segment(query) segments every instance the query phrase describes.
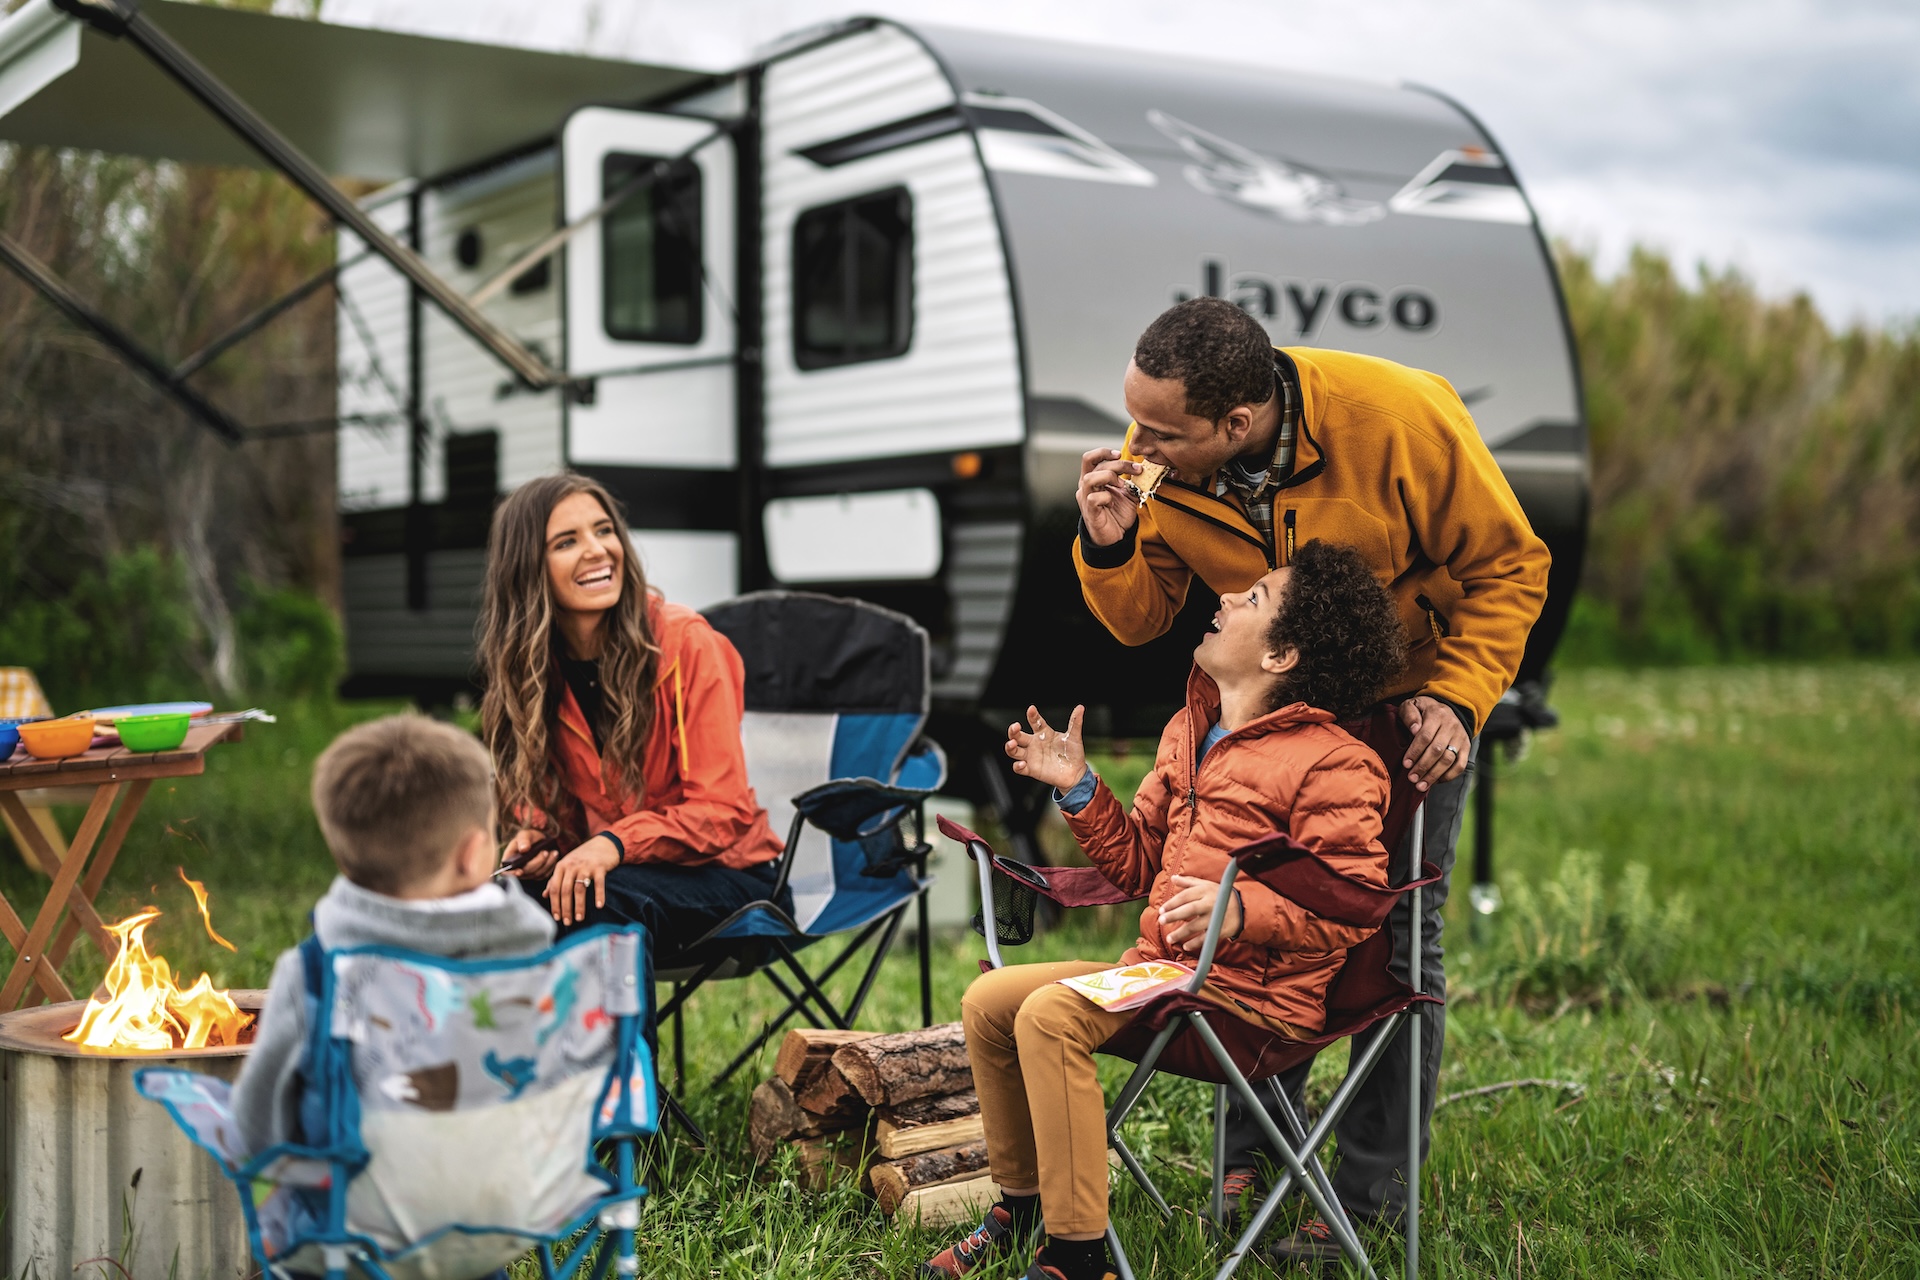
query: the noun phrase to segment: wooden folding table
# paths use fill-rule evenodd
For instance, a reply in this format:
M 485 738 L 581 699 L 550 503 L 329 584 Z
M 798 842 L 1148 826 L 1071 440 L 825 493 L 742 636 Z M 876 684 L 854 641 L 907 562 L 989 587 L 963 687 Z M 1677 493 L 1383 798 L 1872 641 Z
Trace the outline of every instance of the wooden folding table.
M 244 737 L 241 722 L 193 726 L 181 748 L 165 752 L 132 752 L 120 747 L 100 747 L 63 760 L 37 760 L 20 751 L 0 766 L 0 806 L 26 840 L 25 857 L 51 877 L 50 887 L 29 928 L 6 897 L 0 892 L 0 930 L 17 954 L 0 990 L 0 1012 L 21 1007 L 32 983 L 43 998 L 61 1002 L 75 998 L 58 973 L 78 934 L 84 931 L 110 962 L 118 946 L 93 907 L 153 780 L 203 774 L 208 748 Z M 38 824 L 31 820 L 17 792 L 42 788 L 94 787 L 94 792 L 80 825 L 64 856 L 54 848 Z

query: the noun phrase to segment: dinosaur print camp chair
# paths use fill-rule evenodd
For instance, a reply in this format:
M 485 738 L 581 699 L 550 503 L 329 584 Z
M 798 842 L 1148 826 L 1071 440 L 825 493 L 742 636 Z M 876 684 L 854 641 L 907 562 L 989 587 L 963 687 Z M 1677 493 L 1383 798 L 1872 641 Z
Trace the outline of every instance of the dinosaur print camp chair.
M 1211 1222 L 1227 1222 L 1224 1190 L 1227 1092 L 1235 1093 L 1285 1167 L 1279 1181 L 1222 1262 L 1215 1280 L 1227 1280 L 1266 1230 L 1292 1188 L 1302 1189 L 1352 1264 L 1371 1280 L 1376 1274 L 1317 1154 L 1386 1047 L 1404 1027 L 1417 1062 L 1421 1022 L 1409 1010 L 1436 998 L 1418 991 L 1419 965 L 1412 966 L 1413 987 L 1393 973 L 1394 938 L 1387 918 L 1402 895 L 1412 895 L 1412 956 L 1420 955 L 1421 889 L 1439 878 L 1437 870 L 1423 858 L 1424 824 L 1415 820 L 1422 797 L 1390 763 L 1392 786 L 1381 839 L 1386 849 L 1409 848 L 1402 882 L 1385 890 L 1340 873 L 1280 831 L 1237 849 L 1224 874 L 1191 981 L 1143 1006 L 1099 1051 L 1137 1063 L 1107 1113 L 1108 1141 L 1116 1156 L 1164 1216 L 1174 1212 L 1120 1131 L 1156 1071 L 1215 1083 Z M 1325 1028 L 1311 1039 L 1290 1039 L 1233 1016 L 1199 995 L 1214 960 L 1235 880 L 1245 874 L 1322 918 L 1379 930 L 1350 950 L 1327 991 Z M 1067 907 L 1119 904 L 1131 898 L 1093 867 L 1036 868 L 996 855 L 977 834 L 941 816 L 939 831 L 963 845 L 976 865 L 983 907 L 972 923 L 986 938 L 990 968 L 1002 967 L 1001 947 L 1030 941 L 1036 897 Z M 1332 1044 L 1382 1024 L 1310 1131 L 1276 1079 Z M 1392 706 L 1363 721 L 1342 725 L 1388 762 L 1398 763 L 1408 739 Z M 1418 1073 L 1411 1097 L 1405 1275 L 1411 1280 L 1418 1268 Z M 1107 1239 L 1122 1280 L 1135 1279 L 1117 1232 L 1110 1224 Z M 1255 1091 L 1257 1083 L 1269 1091 L 1288 1131 L 1277 1128 Z
M 135 1074 L 138 1091 L 162 1105 L 237 1185 L 255 1259 L 272 1276 L 313 1275 L 344 1280 L 349 1270 L 370 1280 L 460 1280 L 487 1275 L 533 1249 L 548 1280 L 603 1280 L 610 1269 L 623 1277 L 637 1275 L 636 1231 L 644 1188 L 635 1181 L 639 1142 L 657 1128 L 655 1082 L 643 1031 L 647 991 L 641 929 L 586 930 L 531 958 L 459 961 L 377 946 L 325 951 L 311 938 L 301 946 L 310 1031 L 300 1112 L 301 1139 L 249 1155 L 240 1141 L 226 1081 L 174 1068 L 147 1068 Z M 563 1262 L 556 1260 L 555 1245 L 572 1242 Z

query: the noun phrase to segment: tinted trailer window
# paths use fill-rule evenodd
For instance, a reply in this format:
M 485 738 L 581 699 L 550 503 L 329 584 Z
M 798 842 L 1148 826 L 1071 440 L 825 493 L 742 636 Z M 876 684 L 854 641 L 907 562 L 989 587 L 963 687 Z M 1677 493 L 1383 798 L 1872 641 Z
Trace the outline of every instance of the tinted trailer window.
M 903 187 L 805 210 L 796 220 L 794 236 L 795 326 L 795 363 L 804 370 L 902 356 L 910 346 L 912 325 L 912 200 Z
M 697 164 L 682 160 L 608 213 L 602 225 L 603 295 L 603 327 L 610 338 L 626 341 L 695 344 L 702 338 L 701 275 L 701 178 Z M 602 194 L 610 197 L 651 169 L 662 158 L 609 152 L 602 163 Z

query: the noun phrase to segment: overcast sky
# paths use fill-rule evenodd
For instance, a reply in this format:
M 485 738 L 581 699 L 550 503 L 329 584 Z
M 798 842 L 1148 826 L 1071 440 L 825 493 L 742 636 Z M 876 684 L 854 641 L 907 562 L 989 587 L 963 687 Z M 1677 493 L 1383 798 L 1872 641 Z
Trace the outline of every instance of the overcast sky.
M 1596 250 L 1611 268 L 1635 241 L 1663 248 L 1681 262 L 1737 266 L 1776 296 L 1806 289 L 1835 323 L 1920 317 L 1920 3 L 1908 0 L 1295 0 L 896 0 L 854 6 L 829 0 L 325 0 L 322 16 L 335 21 L 720 70 L 748 60 L 756 46 L 799 27 L 860 12 L 1183 54 L 1392 81 L 1417 80 L 1456 95 L 1486 123 L 1519 173 L 1551 234 Z

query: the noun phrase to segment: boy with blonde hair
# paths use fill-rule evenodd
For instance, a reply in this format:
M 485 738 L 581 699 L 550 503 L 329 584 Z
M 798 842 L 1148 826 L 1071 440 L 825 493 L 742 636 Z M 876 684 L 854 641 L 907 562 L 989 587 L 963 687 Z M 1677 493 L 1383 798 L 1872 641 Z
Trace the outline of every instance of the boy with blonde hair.
M 536 954 L 552 944 L 554 922 L 532 898 L 493 879 L 497 859 L 493 773 L 487 752 L 471 734 L 414 713 L 382 718 L 350 729 L 334 741 L 315 763 L 312 796 L 316 816 L 340 874 L 313 909 L 313 930 L 323 950 L 383 944 L 448 958 L 508 957 Z M 277 960 L 256 1037 L 232 1096 L 236 1121 L 251 1153 L 301 1138 L 300 1111 L 304 1067 L 314 1006 L 299 947 Z

